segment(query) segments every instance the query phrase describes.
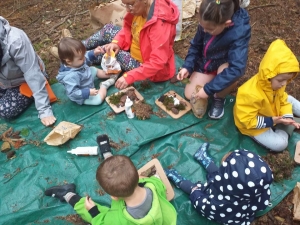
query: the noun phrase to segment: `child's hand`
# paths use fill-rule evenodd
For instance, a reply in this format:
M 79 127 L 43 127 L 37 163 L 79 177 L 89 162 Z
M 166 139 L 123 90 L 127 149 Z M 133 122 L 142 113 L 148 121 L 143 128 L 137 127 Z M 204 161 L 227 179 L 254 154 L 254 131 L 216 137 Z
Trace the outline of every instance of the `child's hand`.
M 91 196 L 87 196 L 85 200 L 85 207 L 88 211 L 89 210 L 95 206 L 95 204 L 91 198 L 89 197 Z
M 93 96 L 97 95 L 98 94 L 98 90 L 94 88 L 92 89 L 90 89 L 90 95 Z
M 97 56 L 100 54 L 104 54 L 105 52 L 105 51 L 102 46 L 99 46 L 95 48 L 94 51 L 94 55 Z
M 187 69 L 186 68 L 182 68 L 179 72 L 177 76 L 178 81 L 179 80 L 182 80 L 187 77 L 188 77 L 189 73 Z
M 110 43 L 106 45 L 105 44 L 105 49 L 109 56 L 110 54 L 110 52 L 113 51 L 115 52 L 115 55 L 117 55 L 120 49 L 119 45 L 115 43 Z
M 279 123 L 286 125 L 292 125 L 296 127 L 298 129 L 300 128 L 300 124 L 293 120 L 294 119 L 288 118 L 276 117 L 272 117 L 274 123 L 277 124 L 281 124 Z
M 204 99 L 208 98 L 208 96 L 205 92 L 203 88 L 201 88 L 199 92 L 198 92 L 194 95 L 196 99 Z
M 122 89 L 126 88 L 128 85 L 128 84 L 123 76 L 121 77 L 116 81 L 115 86 L 117 88 L 121 90 Z

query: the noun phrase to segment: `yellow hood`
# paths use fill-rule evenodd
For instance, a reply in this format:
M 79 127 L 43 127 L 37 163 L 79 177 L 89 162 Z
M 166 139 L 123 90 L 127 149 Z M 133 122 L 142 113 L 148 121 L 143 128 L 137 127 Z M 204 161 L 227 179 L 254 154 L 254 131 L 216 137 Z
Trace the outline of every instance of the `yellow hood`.
M 297 59 L 291 50 L 287 47 L 286 43 L 282 40 L 278 39 L 271 43 L 267 51 L 260 64 L 258 74 L 256 74 L 258 77 L 258 83 L 264 90 L 268 91 L 272 91 L 270 79 L 278 75 L 278 74 L 295 72 L 298 73 L 299 71 L 299 63 Z M 286 89 L 285 88 L 280 89 Z

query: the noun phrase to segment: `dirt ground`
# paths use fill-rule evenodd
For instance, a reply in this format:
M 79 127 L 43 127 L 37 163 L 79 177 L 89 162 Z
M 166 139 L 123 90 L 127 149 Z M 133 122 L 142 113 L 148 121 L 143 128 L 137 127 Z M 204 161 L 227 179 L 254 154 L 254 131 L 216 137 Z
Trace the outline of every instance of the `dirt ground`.
M 97 5 L 97 1 L 81 0 L 71 0 L 67 1 L 59 0 L 2 0 L 0 3 L 0 15 L 6 18 L 12 25 L 22 29 L 26 32 L 32 41 L 35 49 L 43 59 L 46 65 L 47 71 L 54 83 L 59 65 L 59 62 L 48 53 L 48 48 L 53 45 L 57 44 L 61 33 L 61 29 L 68 28 L 75 38 L 82 39 L 86 38 L 94 32 L 90 24 L 89 8 Z M 278 38 L 284 39 L 289 46 L 298 58 L 300 58 L 300 28 L 299 24 L 300 0 L 252 0 L 248 9 L 251 19 L 252 34 L 249 49 L 248 65 L 245 75 L 240 79 L 239 84 L 240 85 L 256 73 L 260 61 L 271 42 Z M 290 194 L 277 206 L 267 214 L 255 220 L 252 224 L 258 225 L 265 224 L 275 225 L 284 224 L 288 225 L 293 224 L 300 224 L 300 222 L 293 222 L 292 212 L 293 208 L 292 199 L 292 194 Z M 176 53 L 184 59 L 189 46 L 189 42 L 194 35 L 197 27 L 197 16 L 183 21 L 183 31 L 182 40 L 176 43 L 174 47 Z M 299 76 L 287 87 L 287 92 L 300 100 Z

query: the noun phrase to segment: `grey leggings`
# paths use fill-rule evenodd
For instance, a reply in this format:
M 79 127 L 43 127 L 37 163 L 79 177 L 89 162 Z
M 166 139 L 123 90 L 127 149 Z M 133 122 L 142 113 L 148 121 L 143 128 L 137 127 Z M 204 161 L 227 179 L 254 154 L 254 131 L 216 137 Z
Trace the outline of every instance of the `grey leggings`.
M 259 135 L 252 137 L 254 140 L 268 149 L 278 152 L 285 150 L 288 145 L 288 140 L 289 136 L 285 131 L 278 129 L 273 130 L 271 127 L 270 129 L 263 133 Z M 288 96 L 288 102 L 292 103 L 293 114 L 298 117 L 300 117 L 300 102 L 292 96 Z

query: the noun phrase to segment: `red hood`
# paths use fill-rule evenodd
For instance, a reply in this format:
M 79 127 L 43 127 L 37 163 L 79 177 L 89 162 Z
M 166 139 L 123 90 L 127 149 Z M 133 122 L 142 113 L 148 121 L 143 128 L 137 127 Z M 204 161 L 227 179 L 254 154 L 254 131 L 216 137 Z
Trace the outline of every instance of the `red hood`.
M 152 17 L 156 17 L 165 21 L 166 22 L 177 25 L 180 13 L 177 6 L 170 0 L 161 0 L 159 1 L 155 1 L 155 4 L 154 11 L 153 15 L 150 15 L 147 17 L 151 16 L 149 20 L 153 19 L 152 18 Z

